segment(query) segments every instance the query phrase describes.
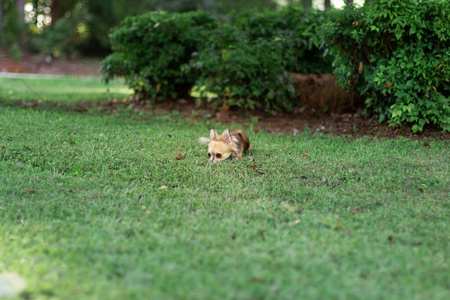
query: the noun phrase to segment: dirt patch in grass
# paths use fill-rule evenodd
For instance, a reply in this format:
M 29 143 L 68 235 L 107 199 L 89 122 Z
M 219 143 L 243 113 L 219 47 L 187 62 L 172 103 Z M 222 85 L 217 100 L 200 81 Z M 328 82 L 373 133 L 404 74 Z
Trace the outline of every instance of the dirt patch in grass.
M 81 76 L 90 76 L 99 74 L 99 69 L 98 65 L 101 60 L 94 58 L 90 59 L 82 58 L 73 60 L 57 59 L 45 54 L 37 55 L 33 55 L 25 52 L 20 60 L 15 60 L 6 52 L 0 50 L 0 72 L 27 73 L 62 75 Z
M 401 136 L 416 139 L 425 139 L 430 138 L 438 140 L 450 140 L 450 132 L 441 133 L 441 129 L 434 127 L 428 127 L 420 134 L 413 134 L 410 127 L 391 127 L 385 122 L 380 124 L 377 120 L 373 119 L 369 116 L 363 116 L 360 110 L 353 113 L 346 113 L 338 114 L 321 112 L 312 108 L 304 107 L 292 113 L 260 112 L 246 113 L 238 110 L 220 111 L 216 111 L 196 106 L 192 101 L 182 100 L 174 102 L 158 103 L 152 108 L 157 112 L 171 113 L 175 111 L 179 112 L 183 117 L 200 120 L 203 119 L 209 119 L 219 121 L 226 124 L 243 124 L 247 126 L 253 126 L 254 130 L 261 130 L 289 134 L 299 134 L 306 133 L 311 134 L 318 133 L 329 134 L 337 136 L 345 136 L 362 137 L 364 136 L 386 138 L 396 138 Z

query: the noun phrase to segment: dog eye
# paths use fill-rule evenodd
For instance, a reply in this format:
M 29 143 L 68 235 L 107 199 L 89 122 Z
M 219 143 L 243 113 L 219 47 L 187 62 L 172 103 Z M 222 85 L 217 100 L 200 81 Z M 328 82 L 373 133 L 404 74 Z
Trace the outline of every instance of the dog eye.
M 220 158 L 221 156 L 220 152 L 219 154 L 218 152 L 216 155 L 217 158 Z
M 212 154 L 208 153 L 208 157 L 211 157 L 211 155 Z

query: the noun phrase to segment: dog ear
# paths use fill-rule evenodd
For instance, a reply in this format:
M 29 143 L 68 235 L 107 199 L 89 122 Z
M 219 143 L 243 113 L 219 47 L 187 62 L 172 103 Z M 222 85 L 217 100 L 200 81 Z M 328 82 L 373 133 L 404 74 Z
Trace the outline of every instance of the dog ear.
M 230 133 L 228 129 L 227 129 L 223 132 L 222 137 L 223 141 L 225 144 L 229 144 L 231 142 L 231 138 Z
M 213 129 L 211 129 L 210 134 L 210 140 L 218 140 L 218 136 L 216 131 Z
M 209 145 L 210 141 L 211 143 L 210 139 L 209 139 L 202 137 L 198 139 L 200 140 L 198 141 L 202 144 L 207 145 Z

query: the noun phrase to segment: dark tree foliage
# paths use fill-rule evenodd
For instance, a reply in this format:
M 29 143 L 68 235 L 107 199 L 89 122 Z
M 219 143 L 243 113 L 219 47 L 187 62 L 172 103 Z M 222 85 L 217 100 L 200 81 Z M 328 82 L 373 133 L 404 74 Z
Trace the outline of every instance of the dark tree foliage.
M 232 11 L 240 11 L 253 8 L 263 8 L 276 9 L 276 0 L 224 0 L 220 1 L 210 0 L 112 0 L 108 1 L 102 0 L 2 0 L 2 6 L 11 6 L 10 4 L 22 2 L 32 3 L 34 8 L 33 13 L 35 17 L 43 12 L 37 10 L 38 7 L 52 8 L 50 14 L 52 22 L 44 26 L 34 17 L 32 21 L 29 21 L 28 26 L 31 30 L 28 40 L 28 47 L 33 51 L 50 53 L 55 56 L 59 55 L 72 56 L 78 53 L 100 56 L 110 53 L 111 49 L 108 37 L 114 27 L 118 26 L 120 22 L 128 16 L 132 16 L 156 10 L 161 10 L 172 12 L 207 11 L 219 18 Z M 17 26 L 25 24 L 17 21 L 24 18 L 14 17 Z M 24 7 L 23 3 L 17 5 Z
M 19 10 L 17 4 L 16 0 L 2 0 L 0 3 L 0 30 L 2 34 L 0 36 L 0 46 L 9 48 L 14 45 L 20 41 L 23 33 L 23 21 L 21 22 L 19 21 L 24 19 L 21 14 L 23 14 L 23 10 Z

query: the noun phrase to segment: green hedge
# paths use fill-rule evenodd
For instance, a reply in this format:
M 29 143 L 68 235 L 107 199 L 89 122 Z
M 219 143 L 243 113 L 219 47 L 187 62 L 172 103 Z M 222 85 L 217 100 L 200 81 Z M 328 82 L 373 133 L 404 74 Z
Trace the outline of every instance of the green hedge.
M 195 84 L 205 93 L 217 95 L 215 104 L 253 109 L 259 107 L 270 109 L 290 111 L 296 103 L 296 96 L 287 72 L 318 73 L 327 73 L 331 71 L 331 58 L 325 57 L 326 49 L 321 49 L 312 43 L 312 37 L 322 20 L 325 13 L 307 12 L 299 7 L 292 6 L 278 11 L 246 12 L 236 16 L 234 22 L 220 22 L 206 12 L 171 14 L 163 12 L 155 12 L 125 19 L 111 36 L 114 53 L 101 62 L 107 80 L 117 76 L 124 76 L 131 88 L 143 99 L 150 98 L 164 99 L 186 97 Z
M 173 99 L 187 97 L 196 81 L 195 77 L 185 72 L 182 67 L 188 63 L 194 53 L 203 48 L 213 29 L 217 27 L 217 22 L 208 12 L 169 13 L 158 11 L 126 18 L 121 24 L 111 35 L 111 40 L 114 52 L 101 63 L 107 81 L 117 76 L 123 76 L 129 85 L 141 99 L 165 99 L 169 98 Z
M 188 69 L 198 74 L 197 84 L 201 89 L 202 95 L 212 94 L 216 95 L 215 104 L 225 107 L 237 107 L 247 109 L 265 108 L 279 110 L 291 110 L 295 99 L 295 92 L 289 80 L 289 76 L 284 67 L 283 50 L 280 44 L 263 39 L 255 41 L 249 41 L 245 34 L 234 27 L 224 24 L 215 34 L 210 41 L 209 46 L 203 51 L 196 55 L 189 65 Z
M 294 106 L 298 104 L 296 93 L 291 83 L 288 72 L 305 73 L 332 73 L 332 58 L 326 55 L 327 48 L 314 46 L 313 37 L 320 23 L 325 19 L 325 12 L 304 11 L 300 6 L 288 6 L 282 10 L 272 11 L 248 11 L 236 16 L 234 22 L 222 24 L 209 41 L 208 46 L 192 60 L 189 69 L 198 71 L 199 76 L 198 83 L 205 94 L 217 94 L 216 105 L 233 106 L 252 109 L 259 108 L 282 111 L 291 111 Z
M 317 11 L 305 10 L 300 6 L 293 5 L 284 7 L 282 10 L 271 11 L 267 10 L 262 12 L 254 11 L 248 11 L 238 15 L 235 26 L 246 35 L 249 41 L 253 42 L 262 40 L 276 44 L 282 49 L 283 61 L 283 65 L 286 71 L 304 74 L 317 74 L 332 73 L 332 67 L 333 57 L 325 55 L 328 53 L 327 45 L 323 43 L 316 45 L 313 38 L 317 35 L 317 31 L 328 18 L 328 11 Z
M 372 0 L 369 5 L 361 8 L 349 7 L 340 12 L 335 12 L 332 19 L 323 29 L 324 38 L 332 44 L 339 54 L 335 62 L 337 77 L 344 86 L 357 86 L 362 94 L 367 95 L 366 106 L 379 116 L 380 121 L 387 119 L 391 125 L 411 124 L 413 132 L 422 131 L 425 124 L 437 125 L 446 130 L 450 131 L 450 8 L 448 0 L 421 1 L 417 0 Z
M 122 75 L 141 98 L 174 99 L 188 96 L 193 87 L 197 86 L 205 95 L 217 95 L 215 103 L 226 107 L 235 106 L 248 109 L 262 108 L 289 111 L 298 102 L 287 72 L 306 73 L 329 73 L 332 69 L 332 58 L 337 78 L 347 88 L 356 88 L 367 97 L 367 108 L 379 116 L 380 121 L 387 120 L 393 125 L 411 124 L 413 132 L 422 131 L 426 124 L 436 125 L 450 131 L 450 7 L 447 0 L 422 1 L 416 0 L 378 0 L 359 8 L 353 7 L 327 12 L 305 11 L 299 7 L 291 6 L 279 11 L 245 12 L 234 17 L 234 21 L 220 22 L 206 12 L 174 14 L 155 12 L 125 19 L 110 37 L 115 51 L 101 63 L 107 79 Z M 328 48 L 332 49 L 333 55 L 327 55 Z

